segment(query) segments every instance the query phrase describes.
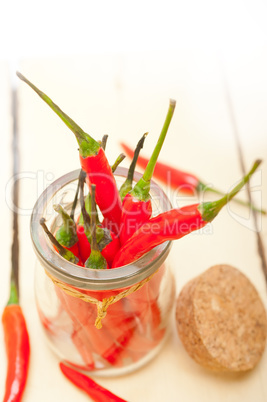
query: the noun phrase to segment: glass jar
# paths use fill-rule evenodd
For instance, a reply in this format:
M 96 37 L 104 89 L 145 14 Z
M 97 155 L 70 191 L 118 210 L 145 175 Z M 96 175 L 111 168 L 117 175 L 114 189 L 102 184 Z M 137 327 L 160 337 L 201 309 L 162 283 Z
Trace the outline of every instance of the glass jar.
M 175 297 L 175 284 L 166 260 L 172 244 L 168 241 L 155 248 L 135 262 L 119 268 L 102 270 L 95 270 L 74 265 L 61 257 L 51 245 L 39 222 L 44 216 L 47 225 L 53 233 L 60 224 L 52 206 L 59 203 L 65 208 L 70 210 L 78 183 L 79 169 L 63 176 L 51 184 L 40 196 L 33 210 L 31 222 L 31 233 L 34 249 L 38 257 L 35 272 L 35 290 L 38 313 L 47 339 L 51 347 L 61 359 L 94 375 L 120 375 L 137 369 L 154 357 L 160 350 L 168 333 L 169 323 L 168 323 Z M 172 208 L 168 198 L 159 186 L 152 182 L 151 195 L 154 215 Z M 115 175 L 118 186 L 124 181 L 127 174 L 127 168 L 118 168 Z M 103 313 L 103 302 L 113 300 L 112 296 L 117 296 L 116 300 Z M 134 179 L 137 180 L 142 176 L 136 172 Z M 95 327 L 97 318 L 99 328 Z M 75 217 L 79 216 L 79 207 Z

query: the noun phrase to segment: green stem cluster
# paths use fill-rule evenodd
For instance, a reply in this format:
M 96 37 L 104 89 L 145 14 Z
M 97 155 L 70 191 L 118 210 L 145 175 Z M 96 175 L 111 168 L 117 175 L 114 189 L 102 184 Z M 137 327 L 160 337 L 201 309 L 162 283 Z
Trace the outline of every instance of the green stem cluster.
M 92 205 L 91 226 L 91 252 L 89 257 L 86 261 L 85 263 L 85 267 L 93 269 L 106 269 L 107 267 L 107 263 L 105 259 L 102 255 L 99 249 L 97 239 L 97 233 L 96 214 L 95 187 L 95 185 L 91 185 L 92 197 Z
M 45 223 L 45 219 L 43 218 L 40 219 L 40 224 L 51 242 L 57 249 L 59 254 L 65 259 L 70 262 L 75 263 L 73 264 L 78 264 L 79 260 L 73 253 L 62 246 L 52 234 L 47 227 Z
M 168 110 L 163 127 L 158 140 L 151 157 L 147 165 L 144 173 L 142 177 L 136 184 L 131 193 L 133 196 L 141 201 L 147 201 L 149 198 L 150 187 L 150 183 L 158 157 L 162 147 L 167 134 L 167 132 L 173 116 L 176 104 L 176 101 L 171 99 Z
M 148 133 L 145 133 L 139 141 L 136 146 L 133 158 L 128 171 L 127 177 L 125 181 L 122 185 L 119 191 L 121 199 L 123 200 L 128 193 L 132 190 L 132 186 L 134 174 L 138 158 L 139 155 L 142 148 L 143 148 L 144 142 Z

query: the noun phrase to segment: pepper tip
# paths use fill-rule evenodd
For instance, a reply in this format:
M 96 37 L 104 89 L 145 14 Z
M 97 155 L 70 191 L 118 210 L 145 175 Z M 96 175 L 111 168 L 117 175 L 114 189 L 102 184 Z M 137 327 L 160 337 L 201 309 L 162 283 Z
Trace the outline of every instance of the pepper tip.
M 55 204 L 54 203 L 53 208 L 55 211 L 56 212 L 58 212 L 59 213 L 61 209 L 59 204 Z
M 171 98 L 170 99 L 170 106 L 175 107 L 176 105 L 176 100 L 175 100 Z
M 42 217 L 39 221 L 40 225 L 43 225 L 45 222 L 46 221 L 44 217 Z

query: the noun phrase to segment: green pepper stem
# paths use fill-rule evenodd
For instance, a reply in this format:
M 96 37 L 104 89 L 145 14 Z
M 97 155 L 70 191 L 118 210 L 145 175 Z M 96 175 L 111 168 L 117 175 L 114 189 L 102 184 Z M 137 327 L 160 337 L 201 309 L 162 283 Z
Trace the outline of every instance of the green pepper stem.
M 75 194 L 74 200 L 72 204 L 72 208 L 71 210 L 70 217 L 73 221 L 77 204 L 78 200 L 79 191 L 80 189 L 80 185 L 81 181 L 84 182 L 86 175 L 86 174 L 81 168 L 80 172 L 78 182 L 77 188 Z
M 92 238 L 92 226 L 91 222 L 92 208 L 92 198 L 89 192 L 85 200 L 84 197 L 84 182 L 83 180 L 80 184 L 80 196 L 81 214 L 79 220 L 79 224 L 83 225 L 84 227 L 85 233 L 90 244 L 91 244 Z M 102 239 L 104 235 L 104 229 L 101 227 L 97 226 L 97 234 L 96 232 L 97 239 L 97 243 L 99 243 Z M 98 214 L 96 209 L 95 217 L 96 221 L 96 225 L 100 224 L 99 223 L 99 221 Z
M 72 247 L 76 242 L 77 244 L 78 239 L 76 231 L 76 227 L 74 222 L 69 215 L 65 210 L 60 204 L 56 204 L 54 205 L 53 206 L 54 210 L 61 216 L 62 221 L 62 225 L 61 225 L 56 233 L 56 238 L 62 246 L 68 247 Z
M 95 190 L 96 186 L 92 184 L 91 186 L 92 198 L 91 197 L 92 203 L 91 225 L 91 238 L 92 236 L 91 245 L 91 252 L 89 258 L 86 260 L 85 265 L 87 268 L 96 269 L 106 269 L 107 267 L 107 263 L 105 259 L 102 255 L 99 249 L 97 242 L 97 232 L 96 217 L 97 209 L 96 211 Z
M 62 110 L 44 93 L 40 90 L 33 84 L 24 76 L 20 72 L 16 72 L 17 76 L 23 81 L 31 87 L 50 108 L 55 112 L 66 125 L 75 135 L 80 148 L 80 152 L 81 156 L 85 158 L 89 156 L 97 154 L 100 148 L 100 146 L 98 142 L 94 140 L 91 136 L 86 133 L 66 114 Z
M 144 142 L 148 133 L 147 131 L 138 142 L 134 152 L 134 155 L 129 168 L 126 180 L 125 181 L 122 185 L 119 191 L 121 199 L 123 200 L 127 193 L 129 193 L 132 189 L 132 183 L 138 157 L 142 148 L 143 148 Z
M 171 121 L 172 119 L 176 104 L 175 100 L 170 99 L 170 103 L 169 108 L 167 114 L 162 130 L 157 143 L 143 175 L 143 179 L 147 182 L 151 180 L 156 163 L 164 141 Z
M 104 135 L 102 138 L 101 142 L 101 146 L 103 149 L 105 151 L 108 138 L 108 135 Z
M 144 144 L 144 142 L 148 134 L 148 132 L 146 132 L 138 142 L 134 153 L 133 159 L 130 165 L 127 176 L 127 178 L 132 184 L 135 169 L 138 157 L 142 148 L 143 148 Z
M 151 157 L 147 165 L 144 173 L 141 179 L 138 181 L 133 190 L 133 195 L 144 200 L 148 198 L 150 189 L 150 181 L 153 175 L 154 169 L 160 152 L 167 134 L 167 132 L 173 116 L 176 104 L 175 100 L 171 99 L 168 110 L 162 130 L 158 140 Z
M 57 240 L 52 234 L 47 227 L 45 223 L 45 219 L 43 218 L 40 219 L 40 224 L 51 242 L 57 249 L 59 254 L 65 259 L 75 264 L 77 264 L 79 261 L 77 257 L 70 251 L 64 248 Z
M 15 304 L 19 304 L 19 298 L 17 286 L 15 281 L 11 278 L 10 288 L 10 292 L 9 299 L 7 305 Z
M 123 153 L 121 153 L 117 158 L 114 163 L 111 167 L 113 174 L 121 162 L 125 159 L 126 155 Z
M 93 185 L 91 186 L 92 198 L 92 215 L 91 220 L 92 232 L 92 236 L 91 249 L 99 251 L 99 250 L 96 237 L 96 211 L 95 192 L 95 185 Z
M 266 215 L 267 213 L 267 211 L 263 209 L 258 208 L 254 205 L 246 201 L 242 200 L 238 198 L 235 198 L 233 201 L 238 204 L 248 207 L 249 207 L 256 212 Z M 197 189 L 197 191 L 201 192 L 202 191 L 206 191 L 211 192 L 218 195 L 224 195 L 225 193 L 215 188 L 209 186 L 202 182 L 199 182 Z
M 85 207 L 84 194 L 84 181 L 82 181 L 79 183 L 80 193 L 80 200 L 81 210 L 83 218 L 84 227 L 86 235 L 91 239 L 91 220 L 90 216 Z
M 9 299 L 7 305 L 14 304 L 19 304 L 19 245 L 18 222 L 18 218 L 17 213 L 13 212 L 13 239 L 11 251 L 11 271 L 10 286 L 10 290 Z M 14 188 L 14 200 L 16 200 L 18 196 L 18 192 L 17 188 Z
M 263 161 L 259 160 L 256 160 L 253 165 L 251 169 L 243 178 L 238 185 L 234 187 L 231 191 L 226 194 L 220 199 L 216 201 L 210 202 L 205 202 L 201 204 L 200 203 L 199 209 L 202 215 L 203 220 L 209 222 L 211 222 L 218 214 L 223 207 L 235 197 L 235 196 L 243 187 L 250 179 L 250 178 L 256 170 L 261 163 Z
M 74 224 L 73 220 L 72 220 L 68 214 L 60 204 L 54 204 L 53 207 L 56 212 L 61 216 L 63 223 L 64 227 L 67 229 L 69 228 L 71 224 Z

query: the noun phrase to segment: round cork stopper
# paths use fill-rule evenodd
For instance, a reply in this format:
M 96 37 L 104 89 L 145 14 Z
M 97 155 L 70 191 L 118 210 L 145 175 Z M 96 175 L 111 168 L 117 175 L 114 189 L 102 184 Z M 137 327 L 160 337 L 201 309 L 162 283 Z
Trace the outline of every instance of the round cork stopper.
M 246 276 L 237 269 L 228 265 L 215 265 L 185 285 L 178 298 L 176 306 L 176 313 L 177 329 L 181 340 L 188 354 L 198 363 L 207 368 L 218 371 L 229 371 L 233 372 L 250 370 L 258 363 L 264 351 L 266 341 L 267 327 L 266 311 L 260 298 L 255 288 Z

